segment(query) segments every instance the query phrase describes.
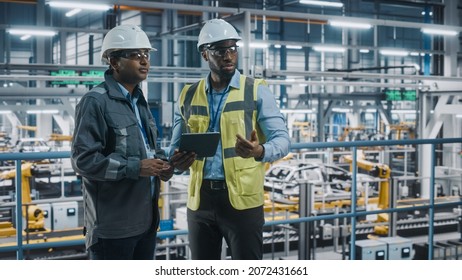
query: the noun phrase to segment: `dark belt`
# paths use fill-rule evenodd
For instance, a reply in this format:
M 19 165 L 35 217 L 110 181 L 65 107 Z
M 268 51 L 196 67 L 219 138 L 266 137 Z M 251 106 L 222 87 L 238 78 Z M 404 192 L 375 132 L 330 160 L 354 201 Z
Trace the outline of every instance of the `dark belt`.
M 211 180 L 205 179 L 202 181 L 202 185 L 201 187 L 206 189 L 207 190 L 217 191 L 221 190 L 225 190 L 227 189 L 226 182 L 223 180 Z

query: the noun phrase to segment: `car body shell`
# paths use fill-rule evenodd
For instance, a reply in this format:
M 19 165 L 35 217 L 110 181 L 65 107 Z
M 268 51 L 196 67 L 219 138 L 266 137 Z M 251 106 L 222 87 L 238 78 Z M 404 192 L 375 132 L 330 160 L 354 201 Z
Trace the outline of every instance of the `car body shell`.
M 352 184 L 352 173 L 338 166 L 328 164 L 312 163 L 300 163 L 296 164 L 282 163 L 270 167 L 266 173 L 264 186 L 266 191 L 272 192 L 278 196 L 284 197 L 289 196 L 298 196 L 301 185 L 306 184 L 313 187 L 316 200 L 324 200 L 349 199 L 351 195 L 350 191 Z M 367 190 L 372 193 L 375 180 L 372 176 L 365 174 L 357 173 L 357 191 L 359 196 Z

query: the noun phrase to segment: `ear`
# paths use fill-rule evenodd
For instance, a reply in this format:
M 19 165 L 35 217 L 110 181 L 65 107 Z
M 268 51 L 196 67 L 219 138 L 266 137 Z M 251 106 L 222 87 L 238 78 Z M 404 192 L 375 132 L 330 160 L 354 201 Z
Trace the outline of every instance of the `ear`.
M 109 60 L 111 67 L 116 70 L 119 68 L 119 60 L 117 58 L 111 57 Z
M 201 53 L 202 58 L 206 61 L 210 60 L 208 58 L 208 52 L 205 50 L 204 49 Z

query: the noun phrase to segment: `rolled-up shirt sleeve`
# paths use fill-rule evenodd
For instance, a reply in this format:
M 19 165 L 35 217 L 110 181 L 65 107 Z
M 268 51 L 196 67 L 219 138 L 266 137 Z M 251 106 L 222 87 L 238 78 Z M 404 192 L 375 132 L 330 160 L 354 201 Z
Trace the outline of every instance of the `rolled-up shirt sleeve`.
M 257 111 L 258 109 L 257 121 L 262 131 L 266 138 L 266 142 L 262 143 L 265 149 L 265 154 L 261 161 L 266 162 L 272 162 L 284 157 L 289 153 L 290 147 L 290 139 L 284 117 L 280 111 L 273 94 L 268 87 L 264 85 L 259 85 L 257 92 Z
M 177 108 L 174 113 L 174 120 L 170 145 L 168 152 L 168 157 L 171 157 L 173 154 L 175 149 L 179 148 L 180 139 L 182 131 L 183 131 L 182 124 L 183 123 L 181 114 L 179 112 L 179 108 Z

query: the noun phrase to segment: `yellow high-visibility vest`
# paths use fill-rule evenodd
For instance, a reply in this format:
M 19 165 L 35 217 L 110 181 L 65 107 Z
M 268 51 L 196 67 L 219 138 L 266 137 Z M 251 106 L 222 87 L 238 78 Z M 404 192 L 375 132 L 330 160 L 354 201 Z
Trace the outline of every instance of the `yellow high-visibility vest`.
M 231 88 L 221 114 L 220 123 L 223 163 L 226 182 L 228 188 L 230 204 L 236 209 L 240 210 L 252 208 L 263 205 L 264 199 L 264 179 L 265 173 L 264 164 L 252 158 L 246 159 L 236 155 L 235 148 L 236 134 L 240 134 L 249 140 L 252 129 L 256 129 L 260 143 L 265 143 L 265 138 L 257 122 L 257 89 L 259 85 L 266 82 L 260 79 L 255 79 L 240 75 L 240 89 Z M 203 79 L 197 83 L 184 86 L 179 99 L 181 114 L 183 118 L 183 128 L 192 133 L 206 132 L 209 126 L 210 115 L 205 85 L 206 81 Z M 205 158 L 197 158 L 190 168 L 190 178 L 187 207 L 192 210 L 198 210 L 200 202 L 200 188 L 202 183 Z

